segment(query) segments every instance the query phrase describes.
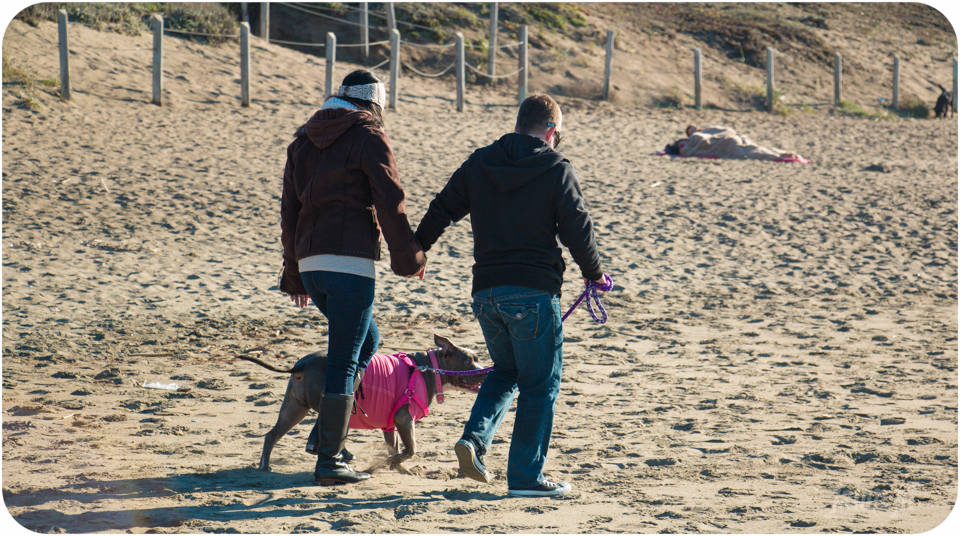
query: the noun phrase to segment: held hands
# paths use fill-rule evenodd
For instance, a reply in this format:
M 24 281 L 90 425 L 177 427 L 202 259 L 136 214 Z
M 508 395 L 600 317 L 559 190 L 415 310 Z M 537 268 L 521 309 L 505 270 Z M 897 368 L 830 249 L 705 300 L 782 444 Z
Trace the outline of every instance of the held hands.
M 297 307 L 304 308 L 308 303 L 309 299 L 309 295 L 304 294 L 302 295 L 290 295 L 290 298 Z
M 404 276 L 408 278 L 419 277 L 420 281 L 424 279 L 426 264 L 424 264 L 424 265 L 418 273 Z

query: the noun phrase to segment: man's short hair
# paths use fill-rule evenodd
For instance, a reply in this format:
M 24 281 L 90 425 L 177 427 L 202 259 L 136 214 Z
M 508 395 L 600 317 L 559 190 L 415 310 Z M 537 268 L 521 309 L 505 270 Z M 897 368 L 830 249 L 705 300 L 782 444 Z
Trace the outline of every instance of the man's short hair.
M 529 134 L 542 132 L 549 128 L 548 123 L 558 124 L 561 116 L 560 107 L 553 98 L 548 95 L 537 92 L 528 97 L 521 103 L 517 118 L 516 131 L 521 134 Z

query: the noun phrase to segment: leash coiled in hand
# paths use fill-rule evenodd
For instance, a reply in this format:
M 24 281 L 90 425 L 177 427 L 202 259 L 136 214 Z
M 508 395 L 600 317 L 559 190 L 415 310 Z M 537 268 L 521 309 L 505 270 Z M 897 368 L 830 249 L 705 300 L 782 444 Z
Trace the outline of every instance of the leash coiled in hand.
M 602 284 L 592 281 L 586 281 L 584 291 L 566 313 L 562 317 L 561 322 L 565 321 L 568 316 L 585 300 L 589 311 L 594 321 L 600 324 L 604 324 L 608 319 L 608 314 L 601 301 L 599 296 L 599 292 L 608 292 L 612 290 L 614 285 L 612 278 L 608 275 L 604 273 L 604 283 Z M 595 302 L 600 312 L 600 316 L 594 311 L 592 303 Z

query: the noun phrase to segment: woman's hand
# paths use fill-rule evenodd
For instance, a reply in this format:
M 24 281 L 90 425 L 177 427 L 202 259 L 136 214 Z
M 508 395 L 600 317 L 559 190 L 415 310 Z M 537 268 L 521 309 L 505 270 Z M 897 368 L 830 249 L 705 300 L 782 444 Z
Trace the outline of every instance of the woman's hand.
M 304 294 L 302 295 L 290 295 L 290 298 L 297 307 L 304 308 L 308 303 L 309 295 Z
M 424 264 L 424 265 L 418 273 L 406 276 L 408 278 L 419 277 L 420 281 L 424 279 L 426 264 Z

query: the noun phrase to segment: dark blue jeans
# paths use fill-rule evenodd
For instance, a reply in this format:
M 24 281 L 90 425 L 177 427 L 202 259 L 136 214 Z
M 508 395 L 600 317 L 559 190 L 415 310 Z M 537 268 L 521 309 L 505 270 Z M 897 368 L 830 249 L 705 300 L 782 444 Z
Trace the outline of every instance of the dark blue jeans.
M 375 280 L 351 274 L 321 271 L 301 272 L 301 279 L 309 295 L 328 321 L 328 357 L 325 384 L 326 394 L 352 394 L 354 378 L 357 371 L 366 369 L 379 344 L 379 334 L 377 326 L 372 316 L 374 299 Z
M 502 286 L 477 292 L 473 297 L 473 311 L 480 324 L 494 367 L 482 384 L 462 436 L 472 440 L 480 452 L 486 452 L 518 391 L 516 416 L 509 449 L 507 475 L 508 486 L 514 488 L 536 487 L 544 480 L 542 473 L 552 433 L 555 405 L 559 391 L 562 369 L 562 345 L 563 339 L 560 308 L 558 296 L 545 291 L 513 286 Z

